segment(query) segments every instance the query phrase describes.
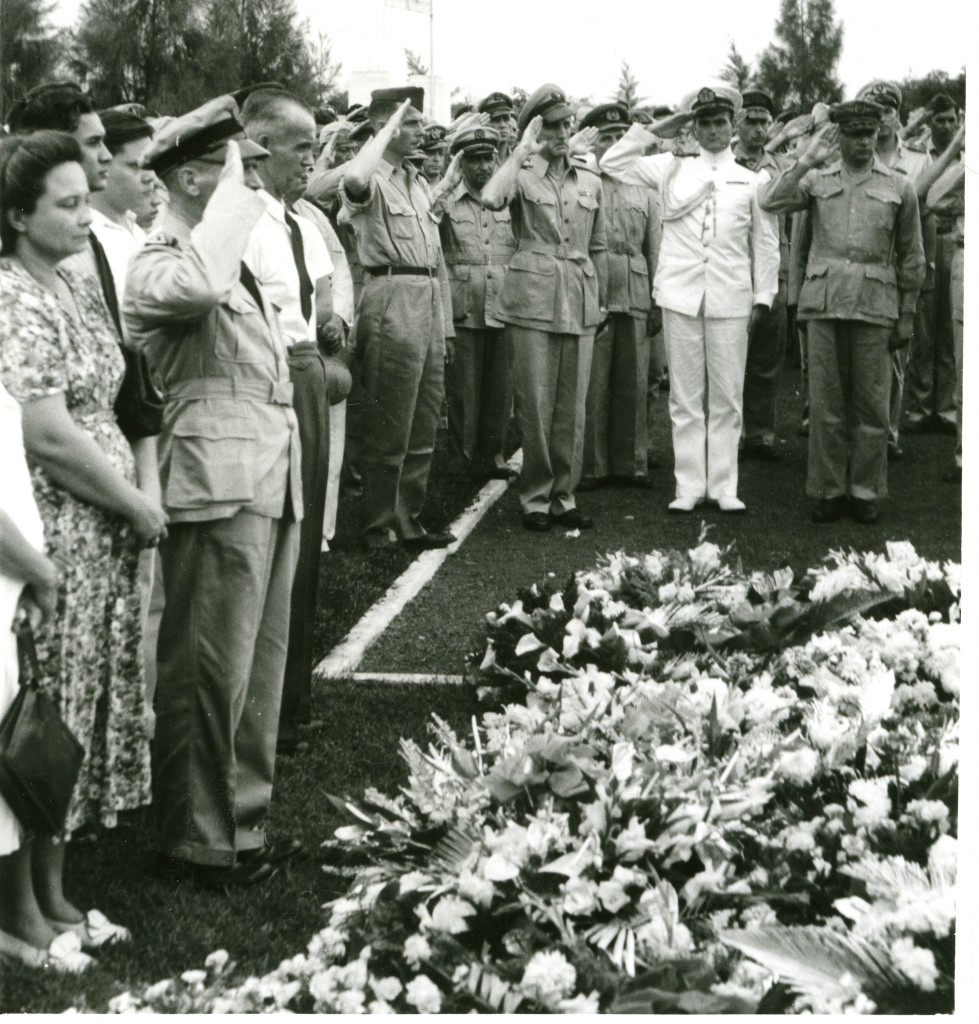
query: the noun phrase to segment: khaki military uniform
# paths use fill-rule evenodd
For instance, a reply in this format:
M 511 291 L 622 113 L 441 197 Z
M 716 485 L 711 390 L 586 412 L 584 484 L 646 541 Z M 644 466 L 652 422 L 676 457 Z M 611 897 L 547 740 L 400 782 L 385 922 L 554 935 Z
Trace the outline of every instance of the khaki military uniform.
M 413 539 L 426 534 L 419 518 L 424 503 L 444 388 L 445 337 L 453 337 L 451 306 L 438 229 L 427 184 L 409 164 L 399 168 L 383 160 L 364 197 L 350 195 L 345 185 L 341 189 L 344 209 L 354 230 L 365 280 L 357 309 L 354 332 L 364 383 L 364 413 L 362 459 L 364 506 L 363 540 L 369 547 L 390 543 L 392 531 L 401 539 Z
M 475 468 L 504 468 L 506 463 L 504 445 L 512 408 L 512 391 L 503 324 L 495 315 L 506 267 L 516 247 L 508 210 L 488 211 L 463 181 L 447 199 L 441 226 L 443 251 L 450 288 L 455 334 L 454 358 L 446 373 L 449 439 L 453 451 Z
M 868 501 L 886 495 L 886 460 L 891 364 L 888 343 L 900 310 L 913 312 L 924 276 L 925 262 L 915 188 L 906 176 L 891 171 L 876 157 L 870 170 L 856 178 L 845 172 L 840 162 L 807 172 L 795 188 L 781 175 L 761 188 L 761 207 L 775 213 L 808 210 L 809 249 L 798 300 L 798 319 L 807 321 L 810 399 L 810 431 L 807 494 L 824 500 L 846 495 Z
M 608 323 L 595 337 L 586 410 L 586 436 L 583 460 L 583 478 L 641 477 L 647 472 L 648 432 L 646 397 L 650 347 L 646 326 L 651 304 L 652 281 L 658 253 L 661 229 L 654 191 L 620 183 L 604 174 L 601 178 L 608 249 L 606 306 L 609 312 Z
M 591 363 L 594 332 L 599 322 L 599 283 L 591 255 L 607 251 L 600 178 L 594 173 L 566 162 L 559 177 L 549 174 L 547 160 L 534 155 L 518 173 L 508 206 L 518 247 L 510 260 L 497 308 L 497 318 L 506 324 L 506 336 L 514 389 L 515 412 L 522 437 L 523 459 L 519 488 L 523 512 L 562 514 L 575 508 L 574 490 L 580 480 L 584 440 L 586 396 Z
M 168 537 L 160 544 L 166 601 L 160 627 L 153 755 L 154 811 L 163 850 L 174 857 L 209 865 L 232 865 L 238 852 L 262 847 L 271 789 L 302 502 L 299 440 L 286 352 L 270 303 L 242 282 L 242 259 L 251 231 L 266 208 L 258 195 L 242 185 L 224 181 L 218 187 L 195 229 L 165 212 L 160 229 L 130 263 L 123 313 L 131 344 L 144 350 L 163 380 L 165 405 L 159 457 L 163 504 L 170 517 Z

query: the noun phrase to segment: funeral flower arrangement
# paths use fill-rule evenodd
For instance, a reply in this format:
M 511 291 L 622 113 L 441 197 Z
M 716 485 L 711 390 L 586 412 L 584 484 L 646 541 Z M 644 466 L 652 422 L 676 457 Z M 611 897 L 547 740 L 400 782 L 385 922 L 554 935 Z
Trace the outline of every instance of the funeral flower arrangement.
M 613 555 L 558 587 L 534 586 L 489 616 L 486 642 L 469 659 L 483 708 L 465 737 L 435 719 L 431 745 L 402 744 L 408 779 L 396 797 L 369 790 L 357 802 L 331 798 L 349 820 L 324 847 L 330 870 L 352 876 L 348 892 L 325 907 L 325 926 L 305 950 L 265 977 L 239 980 L 221 950 L 203 968 L 112 1001 L 115 1010 L 393 1012 L 949 1012 L 953 1007 L 958 731 L 958 567 L 925 561 L 906 543 L 891 543 L 884 554 L 834 552 L 817 569 L 746 574 L 732 554 L 703 539 L 693 551 Z

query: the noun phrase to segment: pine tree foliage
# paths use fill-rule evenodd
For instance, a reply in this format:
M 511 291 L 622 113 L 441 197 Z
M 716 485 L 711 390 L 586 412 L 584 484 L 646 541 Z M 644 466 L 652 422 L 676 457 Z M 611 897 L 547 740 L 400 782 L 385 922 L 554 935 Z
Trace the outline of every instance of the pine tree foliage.
M 720 79 L 742 92 L 749 88 L 752 72 L 750 64 L 739 51 L 735 43 L 730 40 L 727 61 L 719 74 Z
M 32 88 L 53 77 L 63 52 L 63 35 L 52 26 L 50 19 L 58 0 L 2 0 L 2 80 L 0 84 L 0 112 L 5 112 L 13 101 L 19 98 Z
M 645 98 L 639 94 L 639 82 L 627 61 L 623 60 L 621 65 L 619 81 L 614 99 L 626 106 L 629 110 L 633 110 L 643 102 Z

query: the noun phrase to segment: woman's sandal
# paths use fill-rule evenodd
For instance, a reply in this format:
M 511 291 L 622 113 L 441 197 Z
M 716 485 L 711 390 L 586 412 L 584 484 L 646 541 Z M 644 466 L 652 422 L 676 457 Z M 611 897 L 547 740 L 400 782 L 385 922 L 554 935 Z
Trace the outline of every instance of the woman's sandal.
M 81 951 L 82 944 L 80 938 L 77 934 L 69 932 L 57 935 L 47 948 L 36 947 L 5 932 L 0 931 L 0 959 L 13 963 L 17 963 L 30 967 L 47 969 L 60 973 L 81 973 L 94 963 L 94 959 Z
M 49 925 L 56 931 L 62 934 L 73 934 L 78 936 L 82 948 L 95 949 L 107 944 L 129 941 L 131 937 L 129 930 L 108 920 L 99 910 L 93 909 L 88 911 L 83 921 L 72 923 L 46 918 Z

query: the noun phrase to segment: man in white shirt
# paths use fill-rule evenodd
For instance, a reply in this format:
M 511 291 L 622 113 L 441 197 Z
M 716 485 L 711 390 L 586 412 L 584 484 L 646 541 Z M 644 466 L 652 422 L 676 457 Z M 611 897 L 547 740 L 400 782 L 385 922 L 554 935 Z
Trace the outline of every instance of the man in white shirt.
M 259 193 L 267 210 L 254 228 L 243 261 L 276 308 L 279 325 L 289 351 L 290 378 L 294 389 L 294 406 L 299 425 L 304 509 L 300 533 L 299 556 L 292 592 L 290 628 L 279 728 L 278 752 L 289 754 L 298 747 L 298 726 L 311 720 L 312 641 L 329 462 L 330 400 L 344 397 L 349 390 L 349 374 L 339 395 L 319 347 L 330 353 L 338 348 L 330 278 L 334 266 L 321 235 L 308 220 L 294 215 L 287 206 L 304 193 L 315 159 L 317 132 L 313 112 L 301 99 L 279 88 L 260 87 L 247 95 L 240 111 L 247 135 L 271 154 L 258 169 L 265 188 Z
M 676 496 L 669 510 L 686 514 L 706 500 L 716 501 L 722 511 L 734 513 L 746 511 L 737 495 L 739 439 L 742 425 L 742 396 L 748 337 L 753 322 L 767 313 L 777 293 L 779 257 L 777 220 L 759 209 L 755 192 L 768 175 L 736 164 L 731 147 L 733 119 L 743 103 L 739 92 L 721 82 L 702 87 L 685 98 L 678 113 L 647 128 L 637 123 L 601 158 L 601 170 L 620 181 L 657 188 L 664 230 L 652 298 L 662 310 L 670 378 L 670 404 L 675 462 Z M 670 154 L 644 155 L 649 147 L 673 136 L 691 121 L 700 155 L 681 159 Z

